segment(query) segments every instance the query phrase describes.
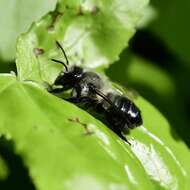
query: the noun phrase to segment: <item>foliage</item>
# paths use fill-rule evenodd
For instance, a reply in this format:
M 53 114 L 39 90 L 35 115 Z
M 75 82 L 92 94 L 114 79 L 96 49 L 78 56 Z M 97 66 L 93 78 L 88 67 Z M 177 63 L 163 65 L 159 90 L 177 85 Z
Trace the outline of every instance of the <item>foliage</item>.
M 63 66 L 50 62 L 51 58 L 63 59 L 61 53 L 55 44 L 56 39 L 62 44 L 68 55 L 71 65 L 75 64 L 90 68 L 107 75 L 125 86 L 127 81 L 138 89 L 138 85 L 142 84 L 153 90 L 150 94 L 161 96 L 155 105 L 166 104 L 173 93 L 171 100 L 176 100 L 176 87 L 167 72 L 141 58 L 129 52 L 124 51 L 119 60 L 119 55 L 128 45 L 130 39 L 134 34 L 140 23 L 147 23 L 150 18 L 146 21 L 140 22 L 140 18 L 147 15 L 148 0 L 90 0 L 82 1 L 70 0 L 66 1 L 60 0 L 54 11 L 49 12 L 53 6 L 53 2 L 47 5 L 45 9 L 47 14 L 37 21 L 35 13 L 25 13 L 31 17 L 27 22 L 21 20 L 19 29 L 6 35 L 4 51 L 0 49 L 2 53 L 1 59 L 11 60 L 14 55 L 14 50 L 10 54 L 6 54 L 10 47 L 10 39 L 12 39 L 32 21 L 35 21 L 27 32 L 19 36 L 16 47 L 16 58 L 17 74 L 0 74 L 0 114 L 1 118 L 0 125 L 0 171 L 0 187 L 6 189 L 26 189 L 53 190 L 62 189 L 66 190 L 76 189 L 83 190 L 91 188 L 96 190 L 103 189 L 118 190 L 135 189 L 176 189 L 185 190 L 190 186 L 189 182 L 190 168 L 188 161 L 190 157 L 189 150 L 183 141 L 161 113 L 152 105 L 138 94 L 133 100 L 141 110 L 143 118 L 143 126 L 133 130 L 125 137 L 130 141 L 131 147 L 121 139 L 99 120 L 75 105 L 70 103 L 47 92 L 43 84 L 47 82 L 52 84 Z M 31 8 L 28 3 L 18 4 L 14 9 L 19 13 L 23 7 Z M 23 14 L 8 20 L 8 24 L 19 22 L 20 18 L 24 19 Z M 121 90 L 127 95 L 133 92 L 115 84 L 114 88 Z M 16 161 L 17 168 L 12 167 L 12 160 Z M 23 176 L 20 183 L 16 181 L 19 176 Z M 39 7 L 39 2 L 34 2 L 34 7 Z M 45 11 L 39 8 L 39 15 Z M 19 171 L 21 175 L 14 176 Z M 176 106 L 171 109 L 179 108 Z
M 53 10 L 56 2 L 55 0 L 51 0 L 48 4 L 47 1 L 42 1 L 34 0 L 36 1 L 31 0 L 27 1 L 21 0 L 16 0 L 15 2 L 11 2 L 4 0 L 1 1 L 0 16 L 0 20 L 1 26 L 5 26 L 4 27 L 0 27 L 0 33 L 2 37 L 0 39 L 0 52 L 1 58 L 2 60 L 11 61 L 14 57 L 15 59 L 15 51 L 16 39 L 19 34 L 27 30 L 31 23 L 37 20 L 48 11 Z

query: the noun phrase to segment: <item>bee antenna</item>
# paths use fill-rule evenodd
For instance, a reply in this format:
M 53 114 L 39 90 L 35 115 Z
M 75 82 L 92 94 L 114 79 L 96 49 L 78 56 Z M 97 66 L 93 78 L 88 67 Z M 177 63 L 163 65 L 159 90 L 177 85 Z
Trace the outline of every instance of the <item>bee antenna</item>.
M 59 60 L 54 59 L 50 59 L 55 62 L 60 63 L 64 66 L 66 71 L 68 71 L 68 69 L 67 65 L 63 62 Z
M 60 48 L 66 60 L 66 65 L 69 65 L 69 62 L 66 54 L 65 51 L 62 46 L 58 41 L 56 41 L 56 45 Z

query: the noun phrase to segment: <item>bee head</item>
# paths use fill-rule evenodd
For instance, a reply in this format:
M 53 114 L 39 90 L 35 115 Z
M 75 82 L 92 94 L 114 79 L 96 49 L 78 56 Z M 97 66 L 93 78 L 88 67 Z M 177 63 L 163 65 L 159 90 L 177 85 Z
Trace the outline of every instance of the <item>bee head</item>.
M 54 83 L 55 85 L 59 85 L 63 86 L 64 89 L 68 89 L 73 87 L 78 81 L 80 81 L 83 75 L 83 70 L 82 68 L 77 66 L 73 66 L 72 68 L 67 71 L 61 71 L 61 72 L 57 78 L 56 79 Z

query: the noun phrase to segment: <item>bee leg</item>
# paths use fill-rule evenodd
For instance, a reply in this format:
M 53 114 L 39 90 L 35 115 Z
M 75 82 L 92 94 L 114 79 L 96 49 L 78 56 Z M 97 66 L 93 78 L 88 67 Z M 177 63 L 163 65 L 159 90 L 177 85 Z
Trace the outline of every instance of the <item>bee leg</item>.
M 131 144 L 124 135 L 124 131 L 122 130 L 123 128 L 121 130 L 122 123 L 118 124 L 120 125 L 115 125 L 110 128 L 119 136 L 119 137 L 130 145 L 131 145 Z
M 125 136 L 124 137 L 122 133 L 120 137 L 131 146 L 131 144 L 127 139 Z
M 96 112 L 100 113 L 104 113 L 105 109 L 103 108 L 102 103 L 98 102 L 94 102 L 93 106 L 96 111 Z
M 73 102 L 74 103 L 78 103 L 83 105 L 83 107 L 84 105 L 87 110 L 91 105 L 92 107 L 92 102 L 89 98 L 85 97 L 79 97 L 75 98 L 71 97 L 70 99 L 69 97 L 69 101 Z
M 83 103 L 83 104 L 87 102 L 88 102 L 89 98 L 85 96 L 86 97 L 82 96 L 82 92 L 80 86 L 76 86 L 76 87 L 72 89 L 71 96 L 71 97 L 67 99 L 69 101 L 73 103 Z
M 80 93 L 80 92 L 77 88 L 73 88 L 71 93 L 71 97 L 66 99 L 68 101 L 74 103 L 80 103 L 81 102 Z
M 46 90 L 51 93 L 59 93 L 63 91 L 64 90 L 62 86 L 62 88 L 55 88 L 53 87 L 54 85 L 47 82 L 48 81 L 43 81 L 43 85 Z
M 64 99 L 70 102 L 75 104 L 80 103 L 80 98 L 71 97 L 66 99 Z
M 86 109 L 90 109 L 89 108 L 94 106 L 96 103 L 94 100 L 90 100 L 89 98 L 86 98 L 82 100 L 82 102 Z
M 131 144 L 127 139 L 122 133 L 123 132 L 119 131 L 117 132 L 116 132 L 120 138 L 126 142 L 131 146 Z
M 64 91 L 64 89 L 62 88 L 54 88 L 56 89 L 50 88 L 52 89 L 48 89 L 48 92 L 53 93 L 60 93 Z

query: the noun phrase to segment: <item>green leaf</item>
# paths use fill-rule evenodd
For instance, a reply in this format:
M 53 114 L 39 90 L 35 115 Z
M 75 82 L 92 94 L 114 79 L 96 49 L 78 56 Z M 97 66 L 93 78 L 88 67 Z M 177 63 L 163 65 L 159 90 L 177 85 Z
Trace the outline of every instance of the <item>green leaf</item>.
M 55 45 L 56 40 L 61 42 L 69 58 L 71 64 L 81 64 L 87 67 L 96 68 L 104 67 L 118 59 L 118 55 L 123 49 L 134 32 L 141 14 L 145 7 L 147 0 L 136 0 L 118 1 L 114 0 L 102 1 L 98 0 L 76 1 L 64 1 L 60 0 L 55 11 L 47 15 L 33 25 L 28 32 L 20 36 L 17 45 L 17 60 L 18 78 L 11 75 L 0 75 L 0 114 L 1 118 L 0 125 L 0 133 L 9 141 L 13 142 L 15 151 L 22 159 L 36 188 L 40 190 L 77 189 L 85 190 L 91 187 L 95 189 L 142 190 L 161 189 L 165 190 L 178 189 L 188 189 L 190 185 L 190 168 L 189 164 L 190 154 L 184 143 L 176 139 L 171 126 L 159 112 L 143 98 L 137 97 L 134 101 L 142 112 L 144 125 L 131 131 L 126 137 L 132 145 L 130 146 L 122 140 L 106 126 L 83 110 L 68 102 L 58 98 L 47 92 L 36 83 L 45 81 L 52 84 L 61 69 L 61 65 L 51 63 L 50 58 L 61 59 L 61 55 Z M 166 86 L 173 90 L 169 80 Z M 168 88 L 161 87 L 163 91 Z M 147 72 L 152 74 L 152 69 Z
M 60 0 L 55 11 L 50 13 L 34 24 L 32 26 L 28 32 L 20 36 L 17 45 L 17 66 L 19 79 L 24 80 L 34 80 L 39 82 L 46 81 L 52 84 L 60 70 L 61 66 L 52 62 L 51 58 L 63 59 L 61 53 L 55 46 L 55 42 L 56 40 L 60 41 L 68 56 L 71 64 L 81 64 L 91 68 L 104 67 L 118 59 L 118 56 L 125 47 L 126 47 L 129 40 L 134 33 L 138 22 L 149 0 L 131 0 L 123 1 L 113 0 L 105 1 L 99 0 L 91 1 L 93 0 L 81 1 L 62 1 Z
M 168 72 L 159 67 L 152 62 L 146 60 L 137 56 L 126 50 L 122 54 L 120 60 L 109 68 L 106 73 L 113 80 L 123 85 L 136 90 L 145 98 L 149 101 L 160 110 L 171 123 L 173 129 L 175 129 L 179 136 L 188 144 L 190 143 L 188 121 L 186 117 L 186 113 L 183 107 L 183 100 L 181 92 L 179 97 L 177 93 L 180 87 L 175 84 L 175 80 L 172 75 Z
M 69 189 L 78 189 L 84 190 L 92 187 L 95 189 L 131 189 L 153 189 L 152 185 L 139 162 L 132 154 L 129 146 L 123 142 L 105 126 L 87 113 L 70 103 L 57 98 L 48 93 L 37 86 L 33 83 L 19 82 L 12 76 L 1 76 L 0 81 L 1 86 L 0 93 L 0 102 L 1 106 L 0 111 L 1 118 L 0 127 L 0 134 L 4 135 L 14 142 L 15 150 L 17 154 L 21 155 L 24 163 L 29 168 L 29 173 L 32 178 L 34 183 L 38 189 L 42 190 Z M 86 134 L 85 126 L 92 134 Z M 74 120 L 78 118 L 80 122 Z
M 172 128 L 166 120 L 153 106 L 146 102 L 140 97 L 137 102 L 142 111 L 144 121 L 144 125 L 136 130 L 132 130 L 130 135 L 134 140 L 132 150 L 139 159 L 144 167 L 147 173 L 150 177 L 156 187 L 155 189 L 188 189 L 190 184 L 188 179 L 190 174 L 190 168 L 188 162 L 190 155 L 189 151 L 187 147 L 184 142 L 179 140 L 176 135 Z
M 150 28 L 154 33 L 162 39 L 163 39 L 167 46 L 172 49 L 175 55 L 178 55 L 175 57 L 180 57 L 181 63 L 187 63 L 187 65 L 190 61 L 190 56 L 189 51 L 190 47 L 189 40 L 190 27 L 189 22 L 190 12 L 189 14 L 190 5 L 190 1 L 188 0 L 183 0 L 181 1 L 177 0 L 159 1 L 153 0 L 152 5 L 156 8 L 158 13 L 157 18 L 151 25 Z
M 0 42 L 0 59 L 2 59 L 5 61 L 12 61 L 15 57 L 16 44 L 16 40 L 17 36 L 28 29 L 32 22 L 36 21 L 46 13 L 51 10 L 53 10 L 55 6 L 56 0 L 51 0 L 47 2 L 46 0 L 26 0 L 28 1 L 22 0 L 15 0 L 13 1 L 1 0 L 0 5 L 0 37 L 1 35 Z
M 171 134 L 168 122 L 163 117 L 156 109 L 142 98 L 136 98 L 135 103 L 141 108 L 144 125 L 131 131 L 130 135 L 126 136 L 132 145 L 130 146 L 123 141 L 109 129 L 100 122 L 74 105 L 50 94 L 32 82 L 18 82 L 14 76 L 5 75 L 1 75 L 0 80 L 0 102 L 1 106 L 0 111 L 1 118 L 0 127 L 0 134 L 3 135 L 14 142 L 15 150 L 22 158 L 25 165 L 29 169 L 29 173 L 36 187 L 41 190 L 68 189 L 79 189 L 84 190 L 92 187 L 95 189 L 116 189 L 120 190 L 145 189 L 188 189 L 190 169 L 189 162 L 190 156 L 189 151 L 183 142 L 176 141 Z M 86 130 L 91 132 L 89 135 Z

